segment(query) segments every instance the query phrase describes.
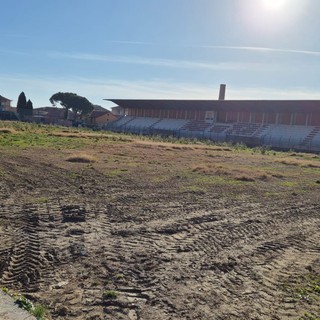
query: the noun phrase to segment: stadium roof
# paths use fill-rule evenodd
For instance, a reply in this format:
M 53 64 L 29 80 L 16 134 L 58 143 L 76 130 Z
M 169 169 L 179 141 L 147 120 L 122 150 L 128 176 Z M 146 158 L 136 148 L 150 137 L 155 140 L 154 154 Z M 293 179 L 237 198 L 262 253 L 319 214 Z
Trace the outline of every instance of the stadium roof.
M 180 100 L 138 99 L 103 99 L 109 101 L 110 101 L 121 107 L 131 109 L 186 109 L 209 110 L 215 110 L 219 111 L 226 110 L 237 110 L 241 109 L 246 110 L 272 110 L 276 111 L 280 109 L 284 111 L 286 110 L 291 111 L 320 111 L 320 100 Z

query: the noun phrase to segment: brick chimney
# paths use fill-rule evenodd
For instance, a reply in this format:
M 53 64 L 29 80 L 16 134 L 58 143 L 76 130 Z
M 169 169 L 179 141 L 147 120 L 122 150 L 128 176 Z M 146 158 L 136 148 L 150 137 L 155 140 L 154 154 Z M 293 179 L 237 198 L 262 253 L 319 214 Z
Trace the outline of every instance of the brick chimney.
M 226 84 L 220 84 L 219 99 L 220 100 L 225 100 Z

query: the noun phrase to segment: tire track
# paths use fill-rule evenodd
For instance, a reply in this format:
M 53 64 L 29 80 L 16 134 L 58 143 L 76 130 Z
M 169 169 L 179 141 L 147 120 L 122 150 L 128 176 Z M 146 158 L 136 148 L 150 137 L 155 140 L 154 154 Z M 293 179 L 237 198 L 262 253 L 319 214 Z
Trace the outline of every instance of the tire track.
M 40 247 L 39 238 L 37 233 L 39 225 L 39 218 L 37 210 L 34 206 L 24 206 L 20 215 L 20 219 L 22 226 L 16 229 L 12 239 L 14 239 L 13 248 L 7 265 L 2 274 L 2 284 L 11 287 L 17 287 L 27 291 L 28 292 L 36 292 L 39 288 L 40 271 L 41 267 L 39 255 L 40 251 Z
M 111 202 L 88 206 L 73 199 L 50 199 L 42 204 L 25 206 L 21 208 L 5 206 L 5 216 L 12 210 L 16 211 L 7 222 L 6 237 L 0 248 L 0 266 L 1 284 L 14 287 L 27 292 L 48 292 L 53 305 L 52 314 L 58 319 L 80 319 L 84 316 L 93 319 L 99 314 L 118 319 L 207 319 L 259 319 L 275 317 L 295 319 L 296 307 L 281 289 L 281 284 L 290 277 L 299 275 L 315 262 L 319 254 L 319 205 L 310 203 L 285 206 L 281 204 L 262 205 L 243 201 L 217 201 L 197 203 L 187 209 L 188 201 L 173 201 L 164 205 L 161 199 L 153 203 L 140 202 L 140 198 L 123 196 L 121 204 Z M 104 290 L 115 290 L 119 298 L 111 301 L 102 299 Z

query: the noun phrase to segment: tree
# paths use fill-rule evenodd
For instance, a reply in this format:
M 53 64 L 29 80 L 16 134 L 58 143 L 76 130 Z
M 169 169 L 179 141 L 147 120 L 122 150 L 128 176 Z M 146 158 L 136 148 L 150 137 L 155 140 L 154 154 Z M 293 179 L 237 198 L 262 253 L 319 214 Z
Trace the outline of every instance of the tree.
M 76 96 L 76 94 L 72 93 L 67 93 L 69 92 L 64 93 L 62 92 L 58 92 L 51 96 L 50 100 L 49 98 L 50 103 L 54 106 L 58 106 L 56 105 L 59 104 L 63 107 L 65 108 L 64 118 L 67 119 L 68 115 L 68 110 L 71 109 L 72 105 L 70 101 L 72 101 L 72 97 Z
M 25 114 L 31 116 L 33 115 L 33 104 L 30 99 L 29 99 L 26 104 L 26 107 Z
M 68 114 L 68 110 L 71 109 L 75 113 L 75 117 L 76 119 L 79 114 L 81 120 L 83 115 L 89 114 L 93 109 L 94 107 L 86 98 L 78 95 L 74 93 L 66 92 L 60 92 L 56 93 L 49 99 L 52 105 L 56 106 L 58 104 L 65 108 L 65 113 L 64 118 L 67 119 Z
M 74 97 L 74 107 L 73 105 L 72 110 L 74 113 L 76 119 L 79 115 L 79 117 L 81 120 L 83 116 L 89 114 L 93 111 L 94 107 L 93 104 L 88 101 L 85 97 L 77 96 L 78 97 Z
M 24 116 L 25 114 L 26 107 L 27 103 L 25 93 L 23 92 L 21 92 L 18 98 L 17 105 L 17 112 L 20 116 Z

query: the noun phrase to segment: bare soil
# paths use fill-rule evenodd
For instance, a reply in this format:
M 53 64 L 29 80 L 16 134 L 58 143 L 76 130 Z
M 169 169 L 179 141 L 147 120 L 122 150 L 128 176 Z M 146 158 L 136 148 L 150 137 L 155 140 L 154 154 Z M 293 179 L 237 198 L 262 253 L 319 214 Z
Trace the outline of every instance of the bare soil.
M 320 162 L 319 155 L 285 154 L 200 145 L 184 145 L 133 140 L 119 142 L 108 140 L 91 142 L 79 151 L 46 147 L 21 148 L 0 147 L 0 286 L 22 293 L 34 301 L 46 305 L 51 319 L 151 319 L 299 319 L 306 312 L 315 317 L 319 315 L 319 293 L 310 289 L 310 279 L 317 279 L 320 273 Z

